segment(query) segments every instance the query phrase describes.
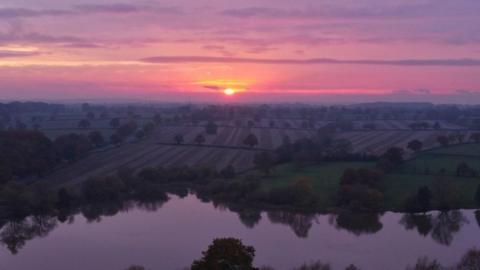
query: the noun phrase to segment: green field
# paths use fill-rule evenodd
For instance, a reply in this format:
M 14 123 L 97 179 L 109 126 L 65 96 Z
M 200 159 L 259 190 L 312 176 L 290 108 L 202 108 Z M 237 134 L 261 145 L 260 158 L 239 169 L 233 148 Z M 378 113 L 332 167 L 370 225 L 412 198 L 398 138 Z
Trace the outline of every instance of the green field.
M 329 162 L 321 165 L 306 167 L 298 170 L 293 164 L 287 164 L 276 167 L 274 172 L 271 176 L 267 177 L 262 180 L 262 188 L 266 190 L 277 187 L 292 185 L 297 179 L 306 179 L 310 180 L 316 193 L 318 194 L 319 206 L 323 208 L 332 206 L 332 200 L 337 191 L 339 180 L 345 170 L 349 168 L 368 168 L 374 166 L 375 164 L 371 162 Z
M 432 187 L 432 183 L 438 177 L 440 169 L 444 169 L 444 177 L 452 183 L 458 194 L 459 205 L 466 208 L 475 207 L 473 199 L 476 190 L 480 182 L 480 177 L 461 177 L 455 176 L 456 167 L 461 162 L 465 162 L 474 169 L 480 172 L 480 158 L 475 156 L 459 156 L 464 154 L 471 155 L 476 151 L 471 149 L 480 149 L 480 144 L 451 146 L 433 151 L 427 151 L 412 159 L 390 173 L 385 175 L 383 179 L 383 189 L 385 197 L 385 208 L 389 210 L 398 210 L 403 207 L 406 199 L 417 192 L 420 187 L 425 186 Z M 339 180 L 346 168 L 370 168 L 375 166 L 375 162 L 327 162 L 322 164 L 299 169 L 292 164 L 286 164 L 276 167 L 271 176 L 262 179 L 262 189 L 267 190 L 272 188 L 291 185 L 298 179 L 307 179 L 311 181 L 319 200 L 319 207 L 324 208 L 334 206 L 334 197 L 338 188 Z
M 475 143 L 465 143 L 467 144 L 453 145 L 449 146 L 440 148 L 432 149 L 434 150 L 425 151 L 425 153 L 445 154 L 449 154 L 470 155 L 475 155 L 480 157 L 480 144 Z

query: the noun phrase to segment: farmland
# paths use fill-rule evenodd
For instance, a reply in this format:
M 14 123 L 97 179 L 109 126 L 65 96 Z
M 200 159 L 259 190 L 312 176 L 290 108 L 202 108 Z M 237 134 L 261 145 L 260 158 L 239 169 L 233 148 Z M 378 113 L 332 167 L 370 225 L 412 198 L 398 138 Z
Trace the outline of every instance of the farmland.
M 417 157 L 409 160 L 399 167 L 383 176 L 382 188 L 384 192 L 385 204 L 385 209 L 394 210 L 404 210 L 406 200 L 415 193 L 422 186 L 434 187 L 436 179 L 440 177 L 452 184 L 451 189 L 455 189 L 457 204 L 467 208 L 475 207 L 474 196 L 480 181 L 479 177 L 463 177 L 456 174 L 457 167 L 462 161 L 466 163 L 478 172 L 480 168 L 480 159 L 479 155 L 462 155 L 465 148 L 480 149 L 480 144 L 464 144 L 423 152 Z M 291 164 L 286 164 L 276 167 L 271 175 L 262 178 L 262 189 L 266 191 L 277 188 L 290 186 L 300 180 L 305 180 L 310 182 L 318 200 L 318 207 L 324 209 L 334 207 L 341 175 L 346 169 L 375 168 L 375 162 L 327 162 L 322 164 L 302 168 L 298 168 Z
M 414 153 L 407 149 L 407 144 L 414 139 L 423 143 L 423 150 L 438 147 L 437 137 L 442 136 L 449 137 L 460 134 L 467 140 L 475 131 L 458 122 L 423 119 L 425 115 L 390 115 L 391 119 L 361 115 L 356 111 L 349 113 L 332 107 L 332 111 L 315 115 L 306 111 L 290 109 L 284 111 L 272 109 L 256 112 L 256 107 L 206 107 L 172 106 L 158 107 L 142 105 L 136 106 L 116 106 L 88 105 L 77 106 L 54 107 L 50 112 L 35 112 L 13 113 L 10 117 L 10 125 L 17 128 L 36 129 L 42 132 L 53 141 L 58 137 L 72 133 L 86 135 L 94 131 L 100 133 L 106 142 L 103 146 L 93 149 L 86 157 L 71 163 L 64 163 L 46 178 L 56 183 L 78 183 L 91 176 L 110 174 L 123 167 L 128 167 L 138 171 L 143 168 L 160 166 L 169 167 L 189 166 L 194 167 L 209 167 L 220 170 L 231 164 L 237 173 L 253 169 L 253 162 L 255 154 L 261 151 L 273 151 L 282 145 L 287 137 L 291 143 L 303 138 L 315 138 L 326 126 L 341 123 L 334 134 L 334 138 L 348 140 L 351 144 L 353 152 L 377 156 L 394 146 L 406 149 L 407 157 Z M 130 134 L 119 143 L 112 142 L 112 136 L 118 132 L 118 127 L 133 122 L 137 129 L 143 129 L 147 124 L 154 127 L 147 137 L 136 138 L 136 134 Z M 248 135 L 254 135 L 258 141 L 257 145 L 249 146 L 244 142 Z M 212 135 L 206 128 L 209 122 L 216 124 L 216 131 Z M 349 120 L 334 120 L 341 116 Z M 465 151 L 474 151 L 466 147 Z M 112 124 L 117 119 L 117 125 Z M 196 140 L 201 135 L 201 141 Z
M 211 135 L 206 134 L 204 126 L 187 124 L 167 125 L 160 126 L 146 139 L 139 142 L 127 143 L 120 146 L 96 151 L 87 158 L 58 171 L 48 177 L 56 182 L 62 182 L 66 181 L 76 183 L 94 175 L 111 173 L 122 167 L 128 167 L 138 169 L 151 166 L 178 166 L 211 167 L 221 169 L 229 165 L 233 165 L 238 173 L 253 168 L 253 156 L 260 150 L 273 150 L 282 145 L 284 137 L 288 136 L 292 142 L 301 138 L 309 138 L 316 135 L 316 129 L 301 128 L 301 121 L 290 119 L 288 128 L 278 127 L 267 127 L 266 121 L 262 121 L 265 125 L 258 125 L 251 127 L 218 124 L 217 134 Z M 414 131 L 408 128 L 406 123 L 400 130 L 401 121 L 384 121 L 388 123 L 395 122 L 396 126 L 389 124 L 384 125 L 393 129 L 377 130 L 356 130 L 337 133 L 338 138 L 348 139 L 352 144 L 354 151 L 372 154 L 381 154 L 391 147 L 396 146 L 405 148 L 409 141 L 416 139 L 422 141 L 425 149 L 437 146 L 436 138 L 440 135 L 446 135 L 457 132 L 453 130 L 426 130 Z M 108 127 L 109 120 L 93 121 L 91 129 L 67 128 L 63 130 L 48 129 L 53 123 L 44 125 L 49 136 L 54 136 L 55 132 L 81 132 L 87 133 L 91 130 L 99 130 L 107 137 L 114 133 L 114 129 Z M 243 143 L 248 134 L 254 134 L 258 139 L 258 145 L 250 149 Z M 200 134 L 204 134 L 205 140 L 200 146 L 195 143 L 195 137 Z M 182 145 L 177 145 L 173 137 L 180 133 L 183 137 Z M 76 121 L 61 121 L 66 127 L 74 125 Z M 463 132 L 468 135 L 468 130 Z M 322 123 L 317 126 L 326 124 Z

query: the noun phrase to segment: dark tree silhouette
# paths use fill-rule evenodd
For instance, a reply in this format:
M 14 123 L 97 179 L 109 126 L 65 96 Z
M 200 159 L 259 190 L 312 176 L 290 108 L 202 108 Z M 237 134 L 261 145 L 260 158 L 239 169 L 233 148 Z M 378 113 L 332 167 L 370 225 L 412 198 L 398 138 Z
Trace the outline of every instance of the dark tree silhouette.
M 175 134 L 173 140 L 174 138 L 175 143 L 178 144 L 182 144 L 184 142 L 184 138 L 182 134 Z
M 420 151 L 423 147 L 423 143 L 418 140 L 413 140 L 409 142 L 407 146 L 409 149 L 415 152 L 416 152 Z
M 210 135 L 214 135 L 218 133 L 217 132 L 218 127 L 213 121 L 209 121 L 206 126 L 205 129 L 206 133 Z
M 199 145 L 200 145 L 204 143 L 205 143 L 205 138 L 203 134 L 199 134 L 195 137 L 194 142 Z
M 254 134 L 250 134 L 243 140 L 244 144 L 248 146 L 253 148 L 254 147 L 257 145 L 258 145 L 258 139 Z
M 231 238 L 217 238 L 213 242 L 206 251 L 202 252 L 203 256 L 201 259 L 194 261 L 191 267 L 191 270 L 219 270 L 232 269 L 253 270 L 258 269 L 252 266 L 255 253 L 255 249 L 251 246 L 245 246 L 239 239 Z

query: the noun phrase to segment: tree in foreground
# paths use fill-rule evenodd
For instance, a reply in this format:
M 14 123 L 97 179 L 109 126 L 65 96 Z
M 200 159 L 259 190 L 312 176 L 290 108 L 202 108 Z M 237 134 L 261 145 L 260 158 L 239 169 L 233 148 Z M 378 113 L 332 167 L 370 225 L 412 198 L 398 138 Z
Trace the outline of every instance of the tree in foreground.
M 248 146 L 253 148 L 254 147 L 257 145 L 258 145 L 258 139 L 254 134 L 250 134 L 245 138 L 244 143 L 244 144 Z
M 202 252 L 203 256 L 201 259 L 194 261 L 191 267 L 191 270 L 223 270 L 227 269 L 250 270 L 254 270 L 258 269 L 252 266 L 255 253 L 255 249 L 251 246 L 245 246 L 239 239 L 231 238 L 217 238 L 213 242 L 206 251 Z
M 418 140 L 413 140 L 409 142 L 407 146 L 410 150 L 414 151 L 415 153 L 419 151 L 423 148 L 423 143 Z

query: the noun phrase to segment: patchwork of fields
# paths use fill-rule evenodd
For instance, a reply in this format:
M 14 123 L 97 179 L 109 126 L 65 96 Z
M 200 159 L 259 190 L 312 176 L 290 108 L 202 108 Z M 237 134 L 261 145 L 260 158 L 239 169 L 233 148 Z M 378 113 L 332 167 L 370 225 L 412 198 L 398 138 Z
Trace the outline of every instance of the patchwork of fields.
M 262 150 L 273 150 L 282 144 L 284 136 L 288 136 L 292 142 L 298 139 L 311 137 L 315 135 L 319 127 L 325 126 L 329 122 L 316 122 L 313 129 L 305 128 L 305 121 L 301 120 L 269 119 L 264 119 L 255 123 L 254 127 L 246 127 L 246 120 L 240 127 L 235 125 L 234 121 L 218 121 L 218 129 L 216 135 L 206 135 L 204 123 L 197 125 L 162 126 L 157 128 L 150 137 L 142 141 L 95 151 L 86 158 L 59 170 L 49 177 L 58 183 L 67 182 L 76 183 L 94 175 L 111 173 L 122 167 L 127 167 L 138 169 L 149 166 L 207 166 L 221 169 L 229 165 L 233 165 L 237 172 L 253 168 L 253 158 L 256 152 Z M 339 133 L 338 137 L 350 140 L 355 151 L 377 154 L 381 154 L 390 147 L 397 146 L 405 148 L 409 141 L 416 139 L 422 141 L 425 149 L 437 146 L 436 138 L 440 135 L 447 135 L 461 131 L 468 138 L 470 131 L 466 130 L 461 127 L 441 122 L 442 129 L 410 130 L 408 121 L 387 121 L 375 121 L 376 130 L 361 129 L 363 122 L 359 121 L 354 122 L 355 130 Z M 53 139 L 60 135 L 74 132 L 86 134 L 91 131 L 98 130 L 108 139 L 115 130 L 109 126 L 109 119 L 95 119 L 91 121 L 91 128 L 81 129 L 77 127 L 78 119 L 73 117 L 58 118 L 54 121 L 43 121 L 40 129 Z M 254 134 L 258 139 L 259 144 L 250 150 L 243 142 L 249 134 Z M 183 145 L 176 145 L 173 137 L 177 134 L 181 134 L 184 139 Z M 204 134 L 205 142 L 201 145 L 196 145 L 194 139 L 199 134 Z M 146 118 L 142 118 L 137 120 L 140 125 L 150 120 Z

